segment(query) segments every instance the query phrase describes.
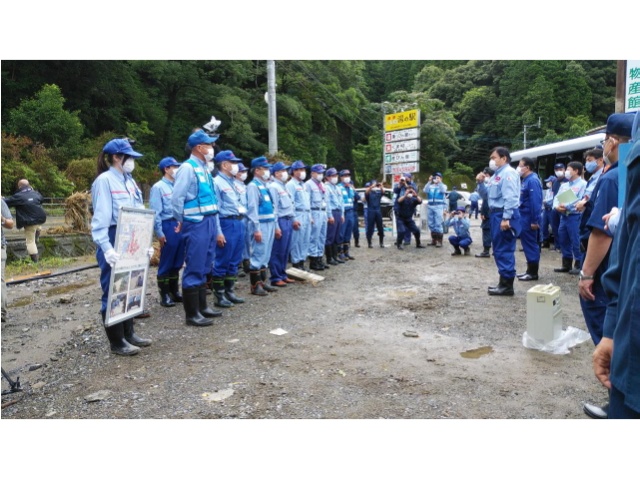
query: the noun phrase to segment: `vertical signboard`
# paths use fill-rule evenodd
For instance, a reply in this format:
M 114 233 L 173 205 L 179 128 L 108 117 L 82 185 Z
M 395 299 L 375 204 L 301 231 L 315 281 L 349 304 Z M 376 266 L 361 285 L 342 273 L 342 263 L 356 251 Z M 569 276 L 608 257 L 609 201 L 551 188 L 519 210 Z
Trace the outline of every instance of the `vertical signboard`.
M 640 111 L 640 60 L 627 60 L 626 77 L 625 112 L 629 112 Z
M 385 115 L 384 126 L 383 161 L 383 171 L 385 176 L 388 174 L 397 175 L 401 173 L 418 172 L 419 168 L 420 138 L 420 110 L 416 109 L 406 111 L 393 113 Z

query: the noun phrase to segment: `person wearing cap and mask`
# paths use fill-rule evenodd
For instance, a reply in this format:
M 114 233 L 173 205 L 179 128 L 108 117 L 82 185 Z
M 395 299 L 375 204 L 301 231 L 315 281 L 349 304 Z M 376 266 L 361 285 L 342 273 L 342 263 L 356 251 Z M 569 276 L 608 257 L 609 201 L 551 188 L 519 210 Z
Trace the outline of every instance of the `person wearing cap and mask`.
M 365 191 L 365 195 L 367 206 L 366 236 L 369 248 L 372 248 L 372 240 L 374 225 L 377 230 L 379 238 L 379 244 L 380 248 L 384 248 L 384 232 L 381 208 L 381 199 L 384 193 L 383 186 L 379 181 L 372 180 Z
M 462 255 L 461 247 L 463 248 L 465 256 L 470 254 L 470 246 L 472 242 L 472 239 L 469 233 L 470 222 L 466 215 L 465 207 L 457 207 L 456 209 L 448 214 L 447 226 L 452 227 L 455 233 L 448 238 L 450 244 L 454 247 L 454 252 L 450 255 L 455 256 Z
M 214 152 L 213 144 L 218 137 L 208 135 L 201 129 L 188 136 L 188 144 L 191 149 L 191 156 L 183 162 L 176 173 L 172 201 L 174 217 L 178 223 L 175 231 L 182 232 L 185 243 L 185 266 L 182 277 L 183 303 L 186 324 L 192 326 L 208 326 L 213 324 L 212 318 L 222 315 L 222 311 L 213 309 L 207 305 L 207 276 L 211 274 L 215 257 L 216 243 L 225 242 L 221 229 L 218 213 L 218 202 L 212 177 Z
M 149 203 L 150 207 L 156 212 L 154 231 L 160 245 L 160 257 L 157 274 L 157 282 L 160 294 L 161 306 L 166 307 L 174 307 L 176 302 L 181 303 L 182 297 L 179 291 L 179 273 L 184 263 L 184 241 L 181 233 L 175 233 L 177 223 L 173 216 L 173 210 L 171 202 L 176 171 L 181 164 L 172 157 L 165 157 L 157 164 L 164 177 L 151 187 Z
M 247 187 L 249 228 L 251 241 L 250 272 L 251 293 L 260 296 L 265 296 L 277 290 L 266 283 L 267 277 L 266 269 L 269 263 L 275 235 L 276 223 L 274 202 L 268 190 L 267 183 L 271 175 L 270 169 L 271 165 L 264 156 L 252 160 L 251 167 L 253 171 L 253 179 Z
M 585 162 L 585 169 L 590 175 L 583 198 L 576 204 L 576 209 L 582 213 L 579 229 L 580 239 L 583 250 L 586 251 L 590 229 L 586 226 L 594 206 L 593 199 L 593 192 L 598 181 L 601 177 L 605 167 L 602 148 L 595 148 L 585 152 L 584 156 Z
M 242 220 L 245 227 L 245 233 L 243 241 L 242 260 L 242 268 L 239 268 L 238 273 L 238 277 L 244 277 L 250 272 L 250 248 L 251 240 L 248 231 L 248 218 L 245 214 Z M 249 170 L 241 161 L 238 165 L 238 172 L 235 176 L 235 181 L 234 185 L 239 195 L 242 206 L 247 210 L 247 203 L 246 182 Z
M 401 175 L 398 184 L 394 188 L 393 192 L 394 196 L 394 212 L 397 217 L 400 207 L 398 200 L 401 196 L 405 196 L 406 189 L 410 187 L 415 191 L 417 191 L 418 187 L 412 180 L 412 175 L 409 173 L 405 173 Z M 412 231 L 408 228 L 404 230 L 403 239 L 403 245 L 409 245 L 410 243 Z
M 340 181 L 338 186 L 342 195 L 342 201 L 344 208 L 344 221 L 340 227 L 339 238 L 339 254 L 338 258 L 344 261 L 351 260 L 355 260 L 355 258 L 349 254 L 351 236 L 354 230 L 354 225 L 357 225 L 358 219 L 355 204 L 357 194 L 351 182 L 350 170 L 344 169 L 339 172 Z
M 607 121 L 603 151 L 603 156 L 608 167 L 597 183 L 592 196 L 594 203 L 587 225 L 590 231 L 585 256 L 579 276 L 578 290 L 580 297 L 580 303 L 587 328 L 595 345 L 598 346 L 603 336 L 604 317 L 609 315 L 607 304 L 609 299 L 603 284 L 603 276 L 608 269 L 612 250 L 613 235 L 606 225 L 603 217 L 610 212 L 613 207 L 618 207 L 619 173 L 618 165 L 619 155 L 618 148 L 621 143 L 627 143 L 631 137 L 634 114 L 619 114 L 611 114 Z M 584 410 L 587 415 L 596 418 L 606 418 L 606 409 L 585 403 Z M 632 258 L 620 258 L 620 262 L 632 262 Z
M 480 207 L 481 225 L 482 235 L 483 251 L 474 256 L 478 258 L 490 258 L 491 240 L 491 233 L 490 212 L 488 198 L 488 184 L 490 179 L 493 174 L 493 170 L 486 166 L 483 171 L 478 173 L 476 177 L 476 190 L 482 201 L 482 206 Z
M 97 177 L 94 181 L 91 189 L 93 210 L 91 225 L 92 240 L 97 244 L 96 258 L 101 271 L 100 282 L 103 291 L 100 312 L 104 325 L 105 321 L 111 275 L 111 271 L 121 256 L 114 249 L 117 222 L 120 207 L 144 208 L 142 192 L 131 175 L 135 167 L 135 159 L 143 156 L 134 150 L 127 139 L 118 138 L 106 143 L 97 159 Z M 129 319 L 108 327 L 105 324 L 105 331 L 110 344 L 111 353 L 127 356 L 139 353 L 140 347 L 146 347 L 152 343 L 150 339 L 139 337 L 135 332 L 133 319 Z M 150 259 L 153 253 L 152 248 L 147 252 Z
M 296 160 L 290 167 L 292 178 L 286 185 L 287 190 L 292 198 L 294 206 L 294 220 L 292 224 L 291 255 L 292 267 L 306 271 L 305 262 L 309 252 L 311 227 L 312 221 L 310 199 L 310 191 L 305 187 L 306 171 L 306 165 L 300 160 Z
M 334 168 L 330 168 L 326 170 L 325 181 L 326 196 L 328 205 L 329 213 L 327 229 L 327 233 L 325 241 L 325 254 L 328 265 L 336 265 L 345 263 L 343 259 L 338 259 L 339 235 L 341 226 L 344 220 L 344 209 L 342 192 L 338 186 L 338 171 Z
M 543 189 L 543 204 L 541 224 L 542 236 L 542 243 L 541 248 L 550 248 L 550 238 L 552 222 L 551 215 L 552 215 L 553 207 L 552 209 L 554 195 L 552 187 L 558 178 L 552 175 L 545 180 L 546 189 Z
M 517 171 L 521 178 L 520 204 L 519 211 L 521 218 L 521 228 L 520 239 L 524 252 L 527 263 L 527 269 L 525 273 L 517 275 L 518 281 L 527 281 L 538 280 L 540 256 L 540 245 L 539 238 L 542 208 L 542 187 L 540 179 L 534 171 L 535 166 L 533 159 L 524 156 L 520 161 Z
M 519 210 L 520 192 L 520 178 L 517 172 L 510 165 L 510 152 L 504 147 L 496 147 L 491 151 L 490 158 L 496 166 L 495 174 L 491 178 L 489 185 L 488 201 L 490 210 L 492 242 L 494 253 L 494 257 L 500 277 L 498 286 L 488 288 L 488 295 L 514 296 L 513 284 L 516 273 L 515 255 L 516 241 L 520 233 L 521 227 Z
M 322 270 L 330 268 L 323 261 L 324 248 L 326 239 L 328 220 L 330 215 L 326 195 L 326 187 L 322 181 L 325 170 L 324 164 L 316 164 L 311 167 L 311 179 L 305 182 L 305 188 L 309 194 L 310 200 L 310 207 L 312 219 L 309 250 L 308 256 L 310 257 L 310 269 L 315 270 Z
M 407 231 L 415 236 L 416 244 L 416 248 L 425 248 L 421 245 L 420 234 L 420 229 L 417 227 L 413 218 L 415 212 L 416 206 L 422 203 L 422 200 L 411 184 L 405 186 L 402 191 L 402 195 L 398 197 L 398 207 L 396 216 L 397 236 L 395 244 L 399 250 L 403 249 L 402 243 L 407 244 L 405 234 Z
M 288 167 L 282 162 L 277 162 L 271 168 L 272 181 L 269 184 L 269 190 L 274 206 L 274 211 L 276 218 L 275 235 L 269 263 L 270 277 L 270 282 L 272 286 L 279 287 L 285 287 L 290 283 L 295 283 L 295 280 L 288 278 L 286 272 L 286 268 L 290 253 L 295 209 L 292 197 L 286 187 L 286 183 L 289 177 L 287 172 Z
M 555 208 L 552 208 L 550 216 L 551 220 L 551 224 L 554 246 L 554 250 L 559 251 L 561 250 L 558 231 L 559 230 L 561 215 Z M 562 185 L 568 181 L 566 177 L 565 168 L 565 164 L 561 163 L 555 163 L 554 169 L 556 180 L 551 187 L 552 189 L 554 199 Z
M 245 237 L 245 225 L 244 220 L 247 210 L 242 201 L 242 196 L 237 187 L 235 177 L 239 172 L 239 163 L 241 159 L 237 158 L 231 150 L 225 150 L 218 153 L 214 158 L 218 168 L 218 174 L 214 179 L 214 187 L 216 196 L 218 200 L 220 225 L 224 240 L 217 242 L 216 253 L 210 283 L 215 298 L 214 305 L 223 308 L 228 308 L 238 304 L 244 303 L 244 299 L 236 295 L 234 290 L 237 279 L 237 273 L 242 260 Z
M 447 187 L 442 181 L 442 174 L 437 172 L 430 176 L 428 181 L 423 190 L 427 196 L 428 210 L 428 226 L 431 233 L 431 237 L 432 241 L 429 245 L 437 247 L 442 247 L 443 235 L 443 226 L 445 202 L 445 198 Z

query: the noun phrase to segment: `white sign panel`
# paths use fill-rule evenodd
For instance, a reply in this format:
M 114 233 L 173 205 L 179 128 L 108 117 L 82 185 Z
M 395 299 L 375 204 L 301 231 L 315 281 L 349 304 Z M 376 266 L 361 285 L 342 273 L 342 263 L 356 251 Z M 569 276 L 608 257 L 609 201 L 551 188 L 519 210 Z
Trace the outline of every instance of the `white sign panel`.
M 411 162 L 415 162 L 419 161 L 419 151 L 412 151 L 399 153 L 387 154 L 384 155 L 384 164 L 402 163 Z
M 384 174 L 391 174 L 414 173 L 419 172 L 419 162 L 412 162 L 410 163 L 389 164 L 384 166 Z
M 627 60 L 626 83 L 625 112 L 629 112 L 640 111 L 640 60 Z
M 409 141 L 389 143 L 385 144 L 385 153 L 390 153 L 410 151 L 419 149 L 419 140 L 409 140 Z
M 413 128 L 384 133 L 384 137 L 385 142 L 394 142 L 415 139 L 419 138 L 419 128 Z

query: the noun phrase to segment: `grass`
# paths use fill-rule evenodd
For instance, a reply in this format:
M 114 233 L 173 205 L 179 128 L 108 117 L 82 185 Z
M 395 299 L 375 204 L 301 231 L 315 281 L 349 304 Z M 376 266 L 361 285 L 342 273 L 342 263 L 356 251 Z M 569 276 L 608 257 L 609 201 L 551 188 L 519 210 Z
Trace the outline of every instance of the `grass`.
M 95 263 L 95 255 L 89 255 L 81 257 L 46 257 L 42 259 L 37 263 L 32 262 L 29 257 L 7 263 L 5 273 L 5 279 L 9 280 L 13 277 L 31 275 L 36 274 L 42 271 L 49 270 L 54 271 L 68 269 L 90 264 Z

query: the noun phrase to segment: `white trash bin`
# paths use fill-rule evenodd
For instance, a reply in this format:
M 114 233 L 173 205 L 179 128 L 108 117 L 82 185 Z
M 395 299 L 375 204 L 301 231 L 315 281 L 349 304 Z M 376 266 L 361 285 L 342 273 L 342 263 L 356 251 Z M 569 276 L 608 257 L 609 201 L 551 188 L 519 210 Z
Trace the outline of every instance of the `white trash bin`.
M 529 289 L 527 293 L 527 335 L 538 342 L 546 344 L 561 337 L 562 333 L 563 335 L 561 313 L 560 288 L 552 284 L 547 285 L 537 285 Z

